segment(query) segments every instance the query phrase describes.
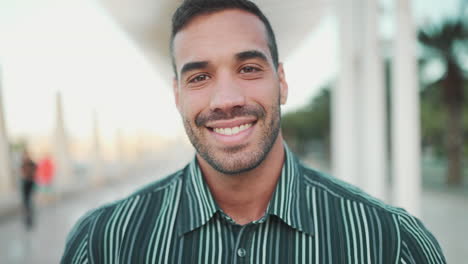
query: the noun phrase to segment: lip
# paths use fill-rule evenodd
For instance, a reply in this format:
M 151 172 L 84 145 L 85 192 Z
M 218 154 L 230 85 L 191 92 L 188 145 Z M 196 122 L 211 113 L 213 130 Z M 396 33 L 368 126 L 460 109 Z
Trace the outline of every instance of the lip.
M 236 146 L 241 145 L 247 143 L 248 139 L 253 132 L 255 127 L 257 123 L 255 121 L 251 122 L 230 122 L 232 121 L 226 122 L 223 121 L 212 125 L 214 126 L 206 129 L 210 132 L 210 135 L 214 137 L 215 141 L 219 142 L 223 147 Z M 212 129 L 213 127 L 218 128 L 222 128 L 233 127 L 244 124 L 248 124 L 249 123 L 253 123 L 250 127 L 234 135 L 225 135 L 217 133 Z
M 208 122 L 205 126 L 211 129 L 216 128 L 230 128 L 246 124 L 252 123 L 253 126 L 256 123 L 257 119 L 253 117 L 243 117 L 239 118 L 236 118 L 228 120 L 220 120 L 216 121 Z

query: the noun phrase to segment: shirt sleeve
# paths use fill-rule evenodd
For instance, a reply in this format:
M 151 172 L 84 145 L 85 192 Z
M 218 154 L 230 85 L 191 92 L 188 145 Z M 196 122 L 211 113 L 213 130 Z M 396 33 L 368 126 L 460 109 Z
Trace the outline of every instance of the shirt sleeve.
M 90 231 L 95 219 L 96 212 L 90 212 L 81 218 L 75 225 L 68 235 L 66 242 L 65 249 L 60 263 L 65 264 L 70 264 L 89 263 L 89 247 Z
M 413 263 L 422 263 L 433 264 L 446 263 L 446 261 L 441 248 L 434 236 L 425 228 L 421 221 L 405 212 L 399 216 L 400 224 L 401 245 L 400 246 L 400 259 L 399 263 L 404 263 L 408 264 Z

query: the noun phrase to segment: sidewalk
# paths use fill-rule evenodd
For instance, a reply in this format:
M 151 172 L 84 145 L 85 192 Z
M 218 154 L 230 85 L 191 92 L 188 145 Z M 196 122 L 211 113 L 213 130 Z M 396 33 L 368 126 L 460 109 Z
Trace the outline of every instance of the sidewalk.
M 437 188 L 427 188 L 423 189 L 422 198 L 422 220 L 428 230 L 430 230 L 439 242 L 447 259 L 447 263 L 465 263 L 468 258 L 468 245 L 467 241 L 468 233 L 468 190 L 465 188 L 458 188 L 441 187 Z
M 10 217 L 17 215 L 22 212 L 21 211 L 21 197 L 19 191 L 14 191 L 16 192 L 8 193 L 9 194 L 2 193 L 0 196 L 0 223 L 1 223 Z
M 72 184 L 66 186 L 54 187 L 36 187 L 33 198 L 35 207 L 40 208 L 46 207 L 63 201 L 64 200 L 71 199 L 83 192 L 89 191 L 90 189 L 97 190 L 106 186 L 111 186 L 126 180 L 131 175 L 137 175 L 150 168 L 154 167 L 153 163 L 148 160 L 125 170 L 125 172 L 119 176 L 114 176 L 119 173 L 112 170 L 107 171 L 103 177 L 103 181 L 98 185 L 94 185 L 86 181 L 86 177 L 82 175 L 75 175 L 75 178 L 81 178 L 81 180 L 77 180 Z M 5 194 L 5 193 L 0 194 L 0 224 L 12 218 L 20 216 L 22 212 L 22 198 L 19 188 L 10 193 Z
M 47 191 L 40 188 L 36 188 L 33 194 L 34 206 L 40 208 L 45 207 L 58 202 L 63 199 L 65 199 L 77 194 L 82 190 L 90 187 L 86 185 L 82 184 L 81 185 L 69 186 L 63 188 L 59 191 L 51 189 Z M 12 192 L 7 194 L 0 194 L 0 224 L 12 218 L 20 216 L 22 213 L 22 199 L 21 195 L 20 190 L 16 190 Z M 118 178 L 114 179 L 118 181 Z

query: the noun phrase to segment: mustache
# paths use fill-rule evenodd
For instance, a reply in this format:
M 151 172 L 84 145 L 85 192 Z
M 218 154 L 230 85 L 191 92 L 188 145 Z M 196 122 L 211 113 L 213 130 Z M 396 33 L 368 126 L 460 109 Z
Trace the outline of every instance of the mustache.
M 236 117 L 240 117 L 253 116 L 259 119 L 264 118 L 266 114 L 264 109 L 259 106 L 235 106 L 230 111 L 226 111 L 219 109 L 214 110 L 216 111 L 211 111 L 208 113 L 202 113 L 197 116 L 195 120 L 195 123 L 198 127 L 205 126 L 206 123 L 213 121 L 225 120 L 232 119 Z

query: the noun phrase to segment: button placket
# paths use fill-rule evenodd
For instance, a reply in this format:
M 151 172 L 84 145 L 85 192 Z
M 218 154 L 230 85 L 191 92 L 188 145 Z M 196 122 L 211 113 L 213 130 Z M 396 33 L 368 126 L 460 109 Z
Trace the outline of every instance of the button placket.
M 249 253 L 248 250 L 248 246 L 249 236 L 251 235 L 248 231 L 251 225 L 247 225 L 242 227 L 239 233 L 237 238 L 236 243 L 234 250 L 234 259 L 233 263 L 236 264 L 245 263 L 249 262 L 247 257 Z

